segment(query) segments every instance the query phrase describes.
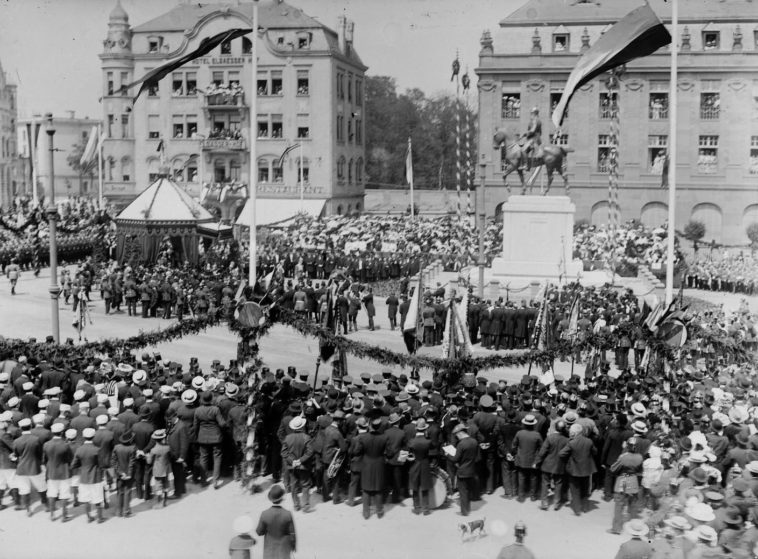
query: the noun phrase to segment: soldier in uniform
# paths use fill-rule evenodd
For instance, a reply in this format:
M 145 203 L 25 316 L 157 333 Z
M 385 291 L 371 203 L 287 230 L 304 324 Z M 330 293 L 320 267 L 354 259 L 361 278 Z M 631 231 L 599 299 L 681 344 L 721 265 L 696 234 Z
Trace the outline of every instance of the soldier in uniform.
M 533 158 L 541 146 L 541 141 L 542 125 L 539 116 L 539 111 L 535 106 L 531 111 L 528 127 L 525 136 L 526 140 L 523 151 L 521 170 L 527 170 L 531 169 Z

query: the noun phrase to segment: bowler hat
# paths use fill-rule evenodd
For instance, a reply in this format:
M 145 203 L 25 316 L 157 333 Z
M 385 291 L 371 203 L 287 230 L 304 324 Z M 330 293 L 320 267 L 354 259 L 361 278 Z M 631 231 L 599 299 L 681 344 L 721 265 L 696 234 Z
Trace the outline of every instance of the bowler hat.
M 285 490 L 279 485 L 273 485 L 269 491 L 268 498 L 272 503 L 276 504 L 280 503 L 283 499 L 285 495 Z

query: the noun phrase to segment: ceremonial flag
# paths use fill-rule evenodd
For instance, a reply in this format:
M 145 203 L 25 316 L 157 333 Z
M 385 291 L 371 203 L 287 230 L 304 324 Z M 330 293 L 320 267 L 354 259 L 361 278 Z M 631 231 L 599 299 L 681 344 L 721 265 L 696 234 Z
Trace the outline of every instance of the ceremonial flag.
M 284 160 L 287 154 L 301 145 L 299 144 L 294 144 L 292 145 L 287 147 L 282 153 L 278 159 L 276 163 L 275 167 L 282 167 L 284 162 Z
M 582 55 L 569 77 L 560 99 L 552 115 L 552 121 L 556 127 L 560 128 L 570 100 L 576 90 L 598 75 L 638 58 L 648 56 L 671 42 L 671 35 L 647 3 L 632 11 L 614 25 L 605 33 Z
M 326 315 L 323 320 L 323 326 L 330 332 L 335 332 L 336 328 L 335 308 L 336 300 L 336 292 L 337 286 L 336 281 L 330 280 L 326 290 L 327 302 L 327 308 Z M 336 348 L 334 344 L 328 342 L 324 337 L 319 337 L 319 351 L 322 361 L 328 361 L 334 355 Z
M 244 29 L 239 28 L 228 30 L 209 37 L 204 38 L 196 49 L 175 60 L 169 62 L 150 71 L 142 77 L 126 86 L 127 90 L 139 84 L 140 88 L 133 100 L 135 102 L 142 93 L 151 87 L 157 86 L 160 80 L 182 66 L 191 61 L 207 54 L 216 47 L 222 44 L 252 32 L 252 29 Z
M 423 339 L 423 326 L 421 326 L 421 320 L 422 318 L 420 310 L 422 285 L 421 284 L 421 274 L 419 273 L 418 283 L 415 287 L 410 303 L 403 329 L 403 336 L 406 347 L 409 353 L 414 354 L 419 344 L 419 341 Z
M 410 135 L 408 141 L 406 157 L 405 163 L 406 171 L 406 181 L 409 185 L 413 185 L 413 177 L 412 154 L 412 143 Z
M 98 126 L 93 126 L 90 133 L 88 140 L 79 163 L 82 167 L 86 167 L 97 155 L 99 138 L 98 130 Z
M 580 308 L 579 299 L 579 295 L 575 296 L 575 297 L 571 307 L 569 318 L 569 322 L 567 332 L 567 336 L 569 340 L 573 343 L 576 339 L 578 334 L 578 324 Z

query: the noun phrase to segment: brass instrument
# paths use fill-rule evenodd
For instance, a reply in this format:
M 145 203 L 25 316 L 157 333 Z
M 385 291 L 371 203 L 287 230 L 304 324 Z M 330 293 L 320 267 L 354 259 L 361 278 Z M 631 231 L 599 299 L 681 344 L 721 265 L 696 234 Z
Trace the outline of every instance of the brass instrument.
M 344 453 L 338 449 L 330 463 L 327 469 L 327 475 L 328 479 L 332 479 L 336 477 L 344 461 Z

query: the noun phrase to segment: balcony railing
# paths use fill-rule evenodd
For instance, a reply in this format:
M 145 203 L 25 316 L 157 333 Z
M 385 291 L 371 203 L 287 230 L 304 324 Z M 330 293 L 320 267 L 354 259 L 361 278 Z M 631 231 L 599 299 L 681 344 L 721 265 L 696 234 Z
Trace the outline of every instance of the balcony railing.
M 244 139 L 209 138 L 202 140 L 201 148 L 205 150 L 242 150 L 246 149 L 246 143 Z
M 205 94 L 205 105 L 208 107 L 239 107 L 244 106 L 244 92 L 240 91 L 235 92 L 223 92 L 209 93 Z
M 520 119 L 520 108 L 502 108 L 502 119 Z
M 668 119 L 668 108 L 649 108 L 649 119 L 654 120 L 663 120 Z
M 700 118 L 704 120 L 714 120 L 719 118 L 720 108 L 711 106 L 700 106 Z

